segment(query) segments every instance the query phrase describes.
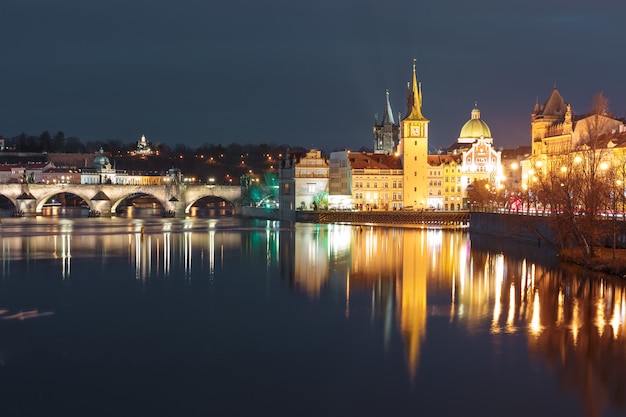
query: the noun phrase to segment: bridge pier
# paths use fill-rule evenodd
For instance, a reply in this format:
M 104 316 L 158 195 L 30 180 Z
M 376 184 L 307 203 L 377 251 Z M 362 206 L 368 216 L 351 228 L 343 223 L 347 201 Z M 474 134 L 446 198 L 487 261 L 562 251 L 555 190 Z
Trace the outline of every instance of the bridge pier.
M 165 210 L 164 215 L 165 217 L 184 218 L 186 217 L 185 208 L 185 202 L 179 201 L 176 197 L 172 197 L 165 203 L 164 208 Z
M 16 200 L 16 210 L 14 215 L 21 217 L 35 217 L 37 214 L 36 210 L 37 204 L 37 200 L 33 196 L 26 192 L 23 192 Z
M 92 199 L 91 202 L 92 204 L 90 210 L 90 216 L 97 217 L 112 217 L 111 209 L 112 205 L 110 200 L 96 200 Z

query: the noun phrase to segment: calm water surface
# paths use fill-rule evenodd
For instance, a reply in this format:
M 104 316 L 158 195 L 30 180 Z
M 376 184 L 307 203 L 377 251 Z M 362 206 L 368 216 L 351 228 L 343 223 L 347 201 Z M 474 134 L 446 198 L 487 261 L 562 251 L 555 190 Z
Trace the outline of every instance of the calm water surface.
M 4 220 L 0 227 L 0 405 L 5 416 L 196 416 L 460 416 L 617 416 L 626 414 L 626 292 L 622 281 L 558 266 L 548 248 L 512 245 L 453 231 L 282 223 L 225 218 L 216 220 L 45 218 Z

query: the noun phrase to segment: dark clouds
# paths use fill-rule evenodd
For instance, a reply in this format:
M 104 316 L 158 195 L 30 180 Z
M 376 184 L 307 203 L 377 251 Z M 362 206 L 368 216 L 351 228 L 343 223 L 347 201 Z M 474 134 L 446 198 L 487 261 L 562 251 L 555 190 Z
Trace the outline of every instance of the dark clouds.
M 418 75 L 423 84 L 425 114 L 431 121 L 431 148 L 452 144 L 477 100 L 484 120 L 490 125 L 497 146 L 509 147 L 529 144 L 529 115 L 537 97 L 543 102 L 555 81 L 564 97 L 578 113 L 587 110 L 593 94 L 600 91 L 610 98 L 612 111 L 622 116 L 626 114 L 626 93 L 623 80 L 626 2 L 601 0 L 592 5 L 587 0 L 506 2 L 498 1 L 421 1 L 323 0 L 317 2 L 233 0 L 228 2 L 136 0 L 97 2 L 62 0 L 6 0 L 1 4 L 0 135 L 62 130 L 85 140 L 116 138 L 126 142 L 135 141 L 144 133 L 152 140 L 196 146 L 202 143 L 284 143 L 325 149 L 371 147 L 373 114 L 383 112 L 385 88 L 390 90 L 394 112 L 405 112 L 405 88 L 411 74 L 412 57 L 418 58 Z

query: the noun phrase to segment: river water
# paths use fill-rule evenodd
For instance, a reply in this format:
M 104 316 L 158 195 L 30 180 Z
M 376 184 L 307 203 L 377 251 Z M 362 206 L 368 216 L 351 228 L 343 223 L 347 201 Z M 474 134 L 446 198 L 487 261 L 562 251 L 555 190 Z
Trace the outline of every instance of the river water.
M 617 416 L 626 414 L 626 290 L 621 280 L 559 265 L 549 248 L 516 244 L 455 231 L 340 225 L 290 224 L 229 218 L 205 219 L 67 218 L 40 217 L 35 219 L 4 219 L 0 227 L 0 405 L 5 416 L 257 416 L 461 416 Z

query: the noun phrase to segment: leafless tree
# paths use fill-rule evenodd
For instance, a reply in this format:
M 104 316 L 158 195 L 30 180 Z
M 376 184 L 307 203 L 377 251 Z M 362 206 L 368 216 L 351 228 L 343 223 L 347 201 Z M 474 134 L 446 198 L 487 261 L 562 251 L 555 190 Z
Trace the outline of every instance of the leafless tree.
M 612 152 L 606 148 L 607 134 L 610 130 L 613 119 L 608 115 L 608 100 L 600 93 L 593 97 L 591 114 L 579 121 L 569 149 L 563 148 L 559 155 L 551 155 L 543 167 L 542 162 L 537 162 L 537 177 L 540 190 L 539 195 L 543 204 L 549 206 L 553 215 L 551 220 L 562 246 L 573 244 L 581 248 L 584 261 L 596 256 L 595 249 L 607 232 L 602 217 L 613 204 L 611 198 L 616 179 L 612 164 Z

